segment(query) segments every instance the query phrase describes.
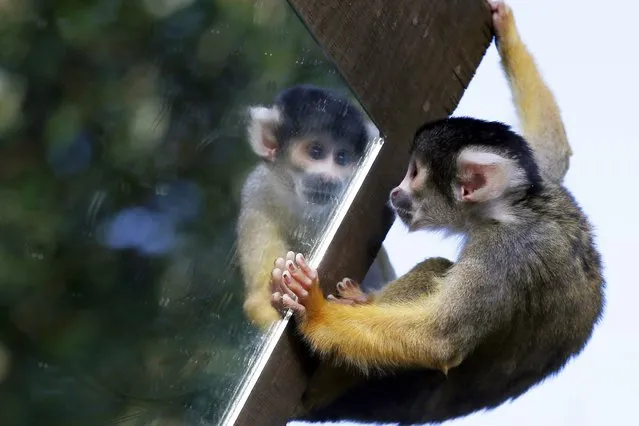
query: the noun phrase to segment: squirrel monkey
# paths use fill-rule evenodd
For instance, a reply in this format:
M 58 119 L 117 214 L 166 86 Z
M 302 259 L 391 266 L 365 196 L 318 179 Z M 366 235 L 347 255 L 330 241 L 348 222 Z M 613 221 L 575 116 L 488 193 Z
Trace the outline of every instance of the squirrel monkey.
M 523 128 L 523 138 L 501 123 L 468 118 L 450 118 L 429 123 L 417 133 L 405 179 L 390 194 L 391 205 L 410 230 L 441 229 L 466 236 L 457 263 L 442 258 L 428 259 L 375 294 L 365 294 L 354 281 L 345 279 L 337 286 L 337 295 L 325 300 L 318 283 L 318 275 L 298 252 L 277 259 L 272 278 L 281 280 L 283 292 L 273 293 L 273 304 L 294 310 L 300 333 L 316 353 L 350 368 L 345 380 L 333 381 L 333 394 L 299 416 L 305 420 L 341 420 L 413 423 L 440 422 L 492 407 L 517 397 L 542 380 L 560 371 L 570 358 L 582 352 L 603 312 L 605 283 L 589 220 L 562 183 L 571 153 L 557 105 L 518 34 L 510 8 L 501 2 L 491 3 L 496 41 Z
M 272 284 L 270 278 L 274 259 L 290 250 L 307 251 L 313 247 L 313 240 L 327 221 L 361 158 L 368 142 L 377 136 L 377 130 L 347 98 L 333 91 L 306 85 L 299 85 L 287 89 L 278 94 L 272 107 L 255 106 L 249 109 L 250 120 L 248 128 L 249 142 L 254 152 L 263 160 L 248 176 L 242 189 L 240 214 L 237 227 L 239 260 L 246 287 L 245 312 L 250 319 L 264 329 L 281 316 L 271 305 Z M 382 249 L 362 284 L 376 288 L 396 277 L 384 250 Z

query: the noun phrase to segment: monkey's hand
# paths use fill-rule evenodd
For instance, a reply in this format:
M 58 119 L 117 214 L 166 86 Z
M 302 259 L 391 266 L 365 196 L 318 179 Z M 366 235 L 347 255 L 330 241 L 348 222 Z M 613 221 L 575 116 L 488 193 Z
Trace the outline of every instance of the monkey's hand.
M 323 295 L 319 286 L 319 281 L 317 271 L 308 265 L 303 255 L 298 253 L 288 252 L 286 258 L 278 258 L 275 262 L 275 267 L 272 273 L 272 281 L 274 284 L 279 283 L 279 287 L 274 287 L 271 301 L 273 306 L 280 311 L 287 309 L 291 309 L 299 320 L 304 321 L 306 314 L 306 306 L 309 302 L 312 293 L 318 295 L 322 303 L 324 302 Z
M 355 304 L 364 304 L 372 302 L 372 298 L 361 290 L 359 283 L 349 278 L 345 278 L 336 285 L 338 298 L 331 294 L 327 295 L 327 299 L 332 302 L 337 303 L 350 305 Z
M 273 290 L 272 303 L 276 309 L 281 310 L 291 308 L 299 319 L 303 318 L 306 312 L 306 307 L 310 302 L 310 293 L 316 294 L 318 298 L 314 303 L 319 304 L 325 303 L 319 285 L 317 271 L 309 267 L 303 255 L 289 252 L 286 258 L 278 258 L 275 262 L 275 267 L 272 273 Z M 362 291 L 358 283 L 350 278 L 345 278 L 337 284 L 338 297 L 328 295 L 327 300 L 332 302 L 347 305 L 372 303 L 372 298 Z M 279 282 L 279 286 L 274 285 Z
M 489 0 L 488 2 L 491 8 L 492 14 L 493 29 L 498 43 L 508 41 L 512 37 L 518 37 L 513 14 L 511 8 L 501 0 Z

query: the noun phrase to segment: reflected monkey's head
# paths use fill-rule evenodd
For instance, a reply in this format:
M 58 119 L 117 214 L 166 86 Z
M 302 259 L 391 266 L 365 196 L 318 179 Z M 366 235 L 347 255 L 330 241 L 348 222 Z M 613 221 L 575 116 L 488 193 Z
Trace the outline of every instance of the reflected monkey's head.
M 333 91 L 308 85 L 300 85 L 286 89 L 279 93 L 271 107 L 257 106 L 249 108 L 250 120 L 248 130 L 251 145 L 256 154 L 269 163 L 276 175 L 282 179 L 285 187 L 293 191 L 307 208 L 323 210 L 333 205 L 341 194 L 353 173 L 358 162 L 363 155 L 367 142 L 377 135 L 377 130 L 346 97 Z

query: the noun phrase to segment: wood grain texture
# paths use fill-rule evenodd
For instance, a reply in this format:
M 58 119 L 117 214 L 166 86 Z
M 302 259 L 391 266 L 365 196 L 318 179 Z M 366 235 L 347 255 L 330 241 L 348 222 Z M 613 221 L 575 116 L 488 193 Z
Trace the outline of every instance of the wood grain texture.
M 447 115 L 454 109 L 491 40 L 490 11 L 483 0 L 325 0 L 321 1 L 289 0 L 344 77 L 360 101 L 391 143 L 402 143 L 411 140 L 416 129 L 427 120 Z
M 393 215 L 387 205 L 388 193 L 404 176 L 414 132 L 425 122 L 446 116 L 453 112 L 492 40 L 489 9 L 483 0 L 288 0 L 332 60 L 385 138 L 386 142 L 350 209 L 320 266 L 320 276 L 325 289 L 331 290 L 344 275 L 361 281 L 379 249 L 393 221 Z M 235 424 L 244 426 L 263 425 L 284 425 L 298 403 L 314 365 L 296 343 L 294 324 L 290 323 L 287 335 L 281 339 Z

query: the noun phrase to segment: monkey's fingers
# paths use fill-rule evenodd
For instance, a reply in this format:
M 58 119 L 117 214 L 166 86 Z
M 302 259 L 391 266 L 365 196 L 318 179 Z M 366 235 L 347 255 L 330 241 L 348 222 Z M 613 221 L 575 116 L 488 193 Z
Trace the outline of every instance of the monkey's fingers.
M 305 315 L 306 311 L 305 307 L 303 305 L 289 297 L 288 295 L 284 295 L 281 300 L 283 305 L 287 308 L 291 309 L 293 312 L 297 317 L 301 317 Z
M 331 294 L 330 293 L 327 297 L 327 298 L 330 302 L 347 305 L 351 305 L 355 304 L 355 301 L 351 299 L 339 298 L 338 298 Z
M 360 287 L 358 283 L 351 279 L 346 277 L 341 281 L 337 284 L 338 291 L 339 290 L 345 292 L 350 291 L 354 291 L 361 292 Z
M 273 293 L 279 291 L 281 292 L 284 287 L 282 284 L 282 271 L 279 267 L 275 267 L 272 271 L 271 276 L 271 292 Z
M 302 269 L 296 265 L 293 261 L 287 260 L 286 263 L 286 268 L 291 275 L 304 289 L 309 290 L 313 283 L 313 279 Z
M 362 291 L 358 283 L 353 280 L 349 278 L 345 278 L 337 284 L 337 290 L 340 297 L 344 299 L 348 299 L 353 301 L 357 303 L 366 303 L 368 300 L 368 295 Z
M 274 268 L 278 268 L 282 270 L 286 269 L 285 268 L 286 261 L 284 258 L 280 257 L 281 258 L 277 258 L 274 262 Z
M 284 258 L 280 257 L 274 261 L 274 268 L 272 272 L 271 285 L 272 292 L 279 291 L 283 291 L 284 287 L 282 280 L 282 271 L 286 269 L 286 262 Z
M 290 297 L 295 298 L 295 294 L 287 287 L 283 281 L 283 274 L 282 269 L 278 268 L 274 268 L 272 272 L 271 279 L 271 292 L 274 293 L 288 294 Z
M 282 293 L 278 292 L 274 292 L 271 296 L 271 305 L 274 309 L 283 314 L 285 312 L 286 308 L 283 304 L 282 299 Z
M 284 284 L 288 291 L 286 293 L 289 297 L 296 298 L 303 304 L 308 296 L 308 292 L 304 288 L 300 282 L 288 271 L 284 271 L 282 274 L 282 280 Z M 293 292 L 292 296 L 289 292 Z
M 297 264 L 304 274 L 313 281 L 317 280 L 318 277 L 317 270 L 314 269 L 310 267 L 306 261 L 305 257 L 300 253 L 299 253 L 295 256 L 295 260 Z
M 285 314 L 288 309 L 293 309 L 294 313 L 299 314 L 305 312 L 305 308 L 300 304 L 293 298 L 286 294 L 283 294 L 279 292 L 274 292 L 271 297 L 271 304 L 276 310 L 282 314 Z
M 498 1 L 494 0 L 489 0 L 488 2 L 491 8 L 492 13 L 493 27 L 496 33 L 497 37 L 501 39 L 505 37 L 508 30 L 510 29 L 514 22 L 511 8 L 501 0 Z

